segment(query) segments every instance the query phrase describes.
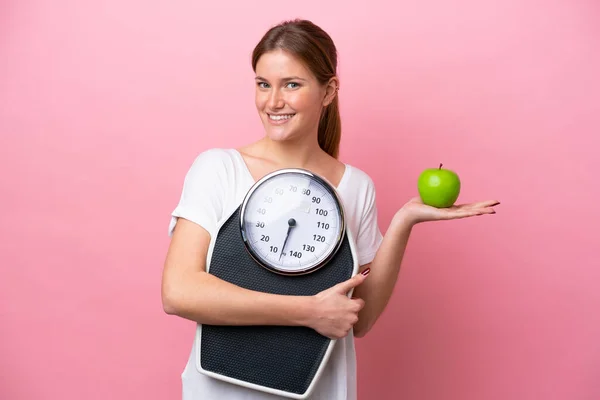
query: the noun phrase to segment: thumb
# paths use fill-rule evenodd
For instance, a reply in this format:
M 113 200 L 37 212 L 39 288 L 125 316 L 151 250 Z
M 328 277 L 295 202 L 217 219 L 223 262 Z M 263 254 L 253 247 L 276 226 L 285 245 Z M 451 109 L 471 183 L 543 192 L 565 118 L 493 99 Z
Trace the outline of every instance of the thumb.
M 359 273 L 347 280 L 336 285 L 335 287 L 335 291 L 342 294 L 346 294 L 350 289 L 354 288 L 360 284 L 365 280 L 367 275 L 371 271 L 368 267 L 366 270 L 361 273 Z

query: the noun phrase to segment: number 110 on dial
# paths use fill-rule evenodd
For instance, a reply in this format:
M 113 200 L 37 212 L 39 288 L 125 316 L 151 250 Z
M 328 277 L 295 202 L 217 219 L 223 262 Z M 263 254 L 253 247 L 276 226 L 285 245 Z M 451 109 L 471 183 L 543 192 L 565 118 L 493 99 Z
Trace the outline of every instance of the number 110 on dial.
M 259 264 L 276 273 L 292 275 L 309 273 L 323 266 L 339 249 L 345 229 L 343 206 L 335 190 L 327 181 L 308 171 L 301 169 L 284 169 L 272 173 L 259 180 L 250 190 L 243 201 L 240 218 L 242 237 L 248 251 Z

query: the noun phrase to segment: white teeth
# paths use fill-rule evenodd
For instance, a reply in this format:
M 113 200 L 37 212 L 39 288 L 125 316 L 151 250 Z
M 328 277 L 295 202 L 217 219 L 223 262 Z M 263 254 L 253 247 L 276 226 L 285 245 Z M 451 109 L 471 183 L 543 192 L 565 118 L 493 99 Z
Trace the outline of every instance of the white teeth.
M 295 114 L 277 115 L 273 115 L 269 114 L 269 118 L 272 120 L 278 121 L 281 120 L 289 119 L 295 115 Z

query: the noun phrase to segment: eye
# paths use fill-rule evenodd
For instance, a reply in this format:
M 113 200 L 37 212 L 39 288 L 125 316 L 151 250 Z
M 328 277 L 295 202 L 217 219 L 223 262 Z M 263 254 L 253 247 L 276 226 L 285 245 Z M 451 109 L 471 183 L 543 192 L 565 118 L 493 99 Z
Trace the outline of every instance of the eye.
M 290 82 L 285 86 L 291 89 L 295 89 L 301 86 L 298 83 L 294 82 Z
M 269 87 L 269 85 L 265 82 L 257 82 L 258 87 L 262 89 L 265 89 Z

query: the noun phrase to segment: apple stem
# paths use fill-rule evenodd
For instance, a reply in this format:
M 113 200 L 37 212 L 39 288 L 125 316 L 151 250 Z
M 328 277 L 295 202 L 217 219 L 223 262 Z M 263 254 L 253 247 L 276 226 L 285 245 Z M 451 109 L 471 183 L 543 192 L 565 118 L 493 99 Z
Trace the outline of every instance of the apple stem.
M 440 169 L 441 169 L 443 164 L 441 162 L 439 168 Z

